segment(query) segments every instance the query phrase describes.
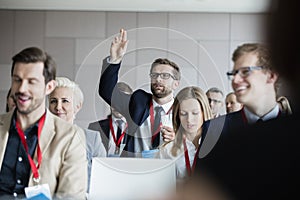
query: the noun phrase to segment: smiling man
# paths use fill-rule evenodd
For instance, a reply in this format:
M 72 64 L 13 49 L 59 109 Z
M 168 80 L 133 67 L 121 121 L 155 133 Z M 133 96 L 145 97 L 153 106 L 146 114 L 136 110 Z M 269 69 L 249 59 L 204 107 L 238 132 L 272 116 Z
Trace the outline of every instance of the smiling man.
M 274 72 L 271 65 L 269 51 L 266 46 L 256 43 L 250 44 L 244 44 L 238 47 L 233 54 L 232 61 L 233 59 L 234 65 L 233 70 L 227 73 L 228 78 L 231 80 L 231 84 L 236 96 L 238 101 L 244 105 L 244 109 L 241 112 L 245 114 L 247 122 L 252 123 L 256 122 L 259 119 L 266 120 L 277 117 L 279 114 L 279 108 L 276 102 L 276 86 L 278 78 L 278 74 Z
M 55 88 L 56 65 L 54 61 L 50 56 L 40 49 L 35 47 L 29 47 L 16 54 L 12 59 L 13 61 L 11 73 L 11 94 L 14 99 L 16 106 L 14 110 L 0 116 L 0 199 L 23 198 L 26 190 L 31 192 L 35 189 L 35 193 L 42 192 L 55 197 L 64 199 L 68 198 L 85 199 L 85 193 L 87 184 L 87 166 L 85 144 L 85 138 L 83 130 L 60 119 L 49 112 L 46 107 L 46 96 L 50 94 Z M 34 186 L 40 185 L 41 189 L 37 190 Z
M 299 155 L 299 134 L 297 130 L 300 122 L 299 113 L 299 84 L 300 70 L 299 31 L 298 22 L 300 7 L 300 1 L 272 1 L 269 19 L 271 20 L 267 31 L 272 52 L 272 67 L 269 63 L 269 57 L 265 47 L 255 44 L 245 44 L 238 48 L 233 57 L 234 65 L 233 71 L 228 72 L 228 76 L 232 79 L 232 86 L 240 101 L 246 106 L 243 112 L 248 113 L 244 118 L 248 120 L 252 118 L 246 116 L 260 116 L 265 120 L 267 116 L 276 118 L 262 123 L 256 123 L 229 133 L 228 126 L 234 122 L 233 117 L 240 119 L 242 114 L 227 114 L 231 118 L 226 118 L 225 126 L 218 142 L 208 153 L 201 154 L 207 142 L 203 142 L 200 149 L 201 159 L 197 159 L 196 178 L 200 180 L 209 178 L 215 182 L 217 186 L 230 195 L 229 199 L 241 199 L 245 200 L 260 199 L 289 199 L 299 195 L 299 187 L 298 182 L 300 175 L 299 170 L 300 166 Z M 293 93 L 291 97 L 295 100 L 293 114 L 286 116 L 282 113 L 278 114 L 278 109 L 275 103 L 275 92 L 274 87 L 277 81 L 277 74 L 272 71 L 277 71 L 284 79 Z M 213 135 L 213 130 L 207 136 Z M 224 133 L 225 128 L 228 134 Z
M 284 115 L 280 110 L 276 100 L 276 91 L 278 79 L 279 77 L 272 67 L 271 62 L 270 53 L 268 49 L 265 45 L 257 43 L 247 43 L 237 47 L 233 54 L 232 59 L 234 63 L 233 69 L 226 74 L 231 81 L 232 88 L 239 102 L 243 104 L 243 108 L 239 111 L 227 114 L 205 122 L 203 125 L 203 130 L 200 151 L 200 158 L 205 157 L 213 148 L 216 143 L 220 144 L 224 138 L 228 137 L 235 131 L 258 122 L 270 120 Z M 211 152 L 208 156 L 212 156 Z

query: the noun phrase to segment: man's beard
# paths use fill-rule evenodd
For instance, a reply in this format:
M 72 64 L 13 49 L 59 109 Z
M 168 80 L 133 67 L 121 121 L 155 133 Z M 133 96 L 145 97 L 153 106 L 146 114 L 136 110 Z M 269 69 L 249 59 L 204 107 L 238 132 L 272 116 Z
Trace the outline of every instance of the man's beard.
M 172 93 L 172 91 L 165 88 L 167 87 L 164 86 L 160 86 L 164 88 L 161 90 L 156 90 L 154 86 L 156 84 L 151 84 L 151 91 L 154 97 L 155 96 L 157 98 L 163 98 L 167 96 Z
M 31 99 L 31 101 L 30 105 L 26 108 L 22 108 L 19 106 L 18 105 L 18 104 L 15 100 L 16 104 L 16 108 L 20 114 L 29 114 L 35 110 L 42 104 L 44 100 L 43 98 L 38 98 L 40 99 L 34 99 L 36 100 Z

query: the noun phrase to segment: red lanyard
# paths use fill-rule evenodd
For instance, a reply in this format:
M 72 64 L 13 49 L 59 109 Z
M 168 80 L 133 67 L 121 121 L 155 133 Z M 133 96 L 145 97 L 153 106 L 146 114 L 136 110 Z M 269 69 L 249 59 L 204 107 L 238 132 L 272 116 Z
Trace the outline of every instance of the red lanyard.
M 151 100 L 150 107 L 150 120 L 152 135 L 152 143 L 158 135 L 158 133 L 160 130 L 161 122 L 160 125 L 157 129 L 157 130 L 154 131 L 154 112 L 153 103 Z M 169 114 L 171 112 L 172 108 L 172 106 L 171 106 L 167 113 L 165 114 Z
M 20 126 L 19 122 L 16 119 L 16 128 L 22 143 L 25 149 L 30 163 L 31 169 L 33 173 L 33 180 L 37 183 L 39 182 L 40 178 L 38 170 L 40 166 L 42 159 L 42 155 L 41 150 L 39 144 L 40 137 L 41 133 L 45 120 L 46 113 L 40 119 L 38 123 L 38 134 L 37 153 L 37 158 L 38 162 L 37 167 L 35 164 L 30 154 L 29 153 L 28 146 L 26 140 L 25 135 Z
M 190 176 L 191 176 L 195 168 L 196 164 L 197 157 L 198 155 L 199 149 L 198 147 L 194 157 L 192 168 L 191 167 L 189 158 L 188 151 L 186 143 L 186 139 L 184 136 L 183 141 L 184 149 L 185 161 L 187 172 L 189 177 Z
M 117 141 L 113 126 L 112 122 L 112 118 L 110 118 L 110 128 L 112 135 L 114 141 L 117 147 L 120 147 L 121 142 L 126 132 L 126 130 L 128 126 L 127 122 L 126 125 L 126 126 L 119 139 L 117 140 L 119 141 Z

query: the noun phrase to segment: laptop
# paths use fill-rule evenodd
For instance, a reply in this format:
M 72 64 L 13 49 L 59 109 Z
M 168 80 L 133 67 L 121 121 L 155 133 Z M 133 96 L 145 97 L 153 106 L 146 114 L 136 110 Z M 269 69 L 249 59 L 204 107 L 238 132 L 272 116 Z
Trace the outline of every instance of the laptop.
M 90 191 L 88 195 L 88 200 L 97 200 L 101 199 L 110 200 L 126 200 L 161 199 L 176 193 L 176 182 L 175 161 L 168 159 L 138 158 L 103 157 L 98 157 L 94 158 L 93 157 L 91 174 Z

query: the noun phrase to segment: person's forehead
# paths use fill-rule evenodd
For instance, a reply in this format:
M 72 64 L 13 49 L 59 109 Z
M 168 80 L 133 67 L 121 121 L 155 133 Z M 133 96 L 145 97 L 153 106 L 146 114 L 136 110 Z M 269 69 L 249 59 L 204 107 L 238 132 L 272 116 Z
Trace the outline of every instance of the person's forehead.
M 235 94 L 230 94 L 225 98 L 228 99 L 236 99 L 236 98 Z
M 44 64 L 42 62 L 32 63 L 23 63 L 17 62 L 19 63 L 15 63 L 13 74 L 14 75 L 15 75 L 26 78 L 39 78 L 43 77 Z
M 187 98 L 189 99 L 185 99 L 180 102 L 180 109 L 183 110 L 189 110 L 198 109 L 200 108 L 200 104 L 197 99 L 193 98 Z
M 222 98 L 222 94 L 218 92 L 209 92 L 207 96 L 211 97 L 212 98 L 217 98 L 221 99 Z
M 174 69 L 172 66 L 165 64 L 160 64 L 156 65 L 156 66 L 152 68 L 152 72 L 163 73 L 169 73 L 173 72 L 173 68 Z
M 236 102 L 237 100 L 236 101 L 236 96 L 235 95 L 231 95 L 227 97 L 226 100 L 228 102 Z
M 246 53 L 239 57 L 236 61 L 235 63 L 234 61 L 234 67 L 232 68 L 237 69 L 244 67 L 251 66 L 256 66 L 258 61 L 258 57 L 257 53 L 251 52 L 250 53 Z

